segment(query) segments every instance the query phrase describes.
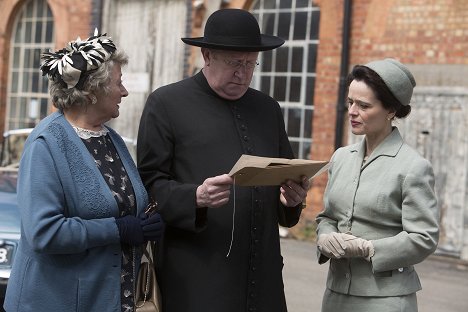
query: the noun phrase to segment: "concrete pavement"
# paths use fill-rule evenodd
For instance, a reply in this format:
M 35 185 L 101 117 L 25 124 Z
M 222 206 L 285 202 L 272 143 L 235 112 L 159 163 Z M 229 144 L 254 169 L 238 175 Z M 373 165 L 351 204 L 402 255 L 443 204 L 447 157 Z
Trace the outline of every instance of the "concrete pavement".
M 284 267 L 283 271 L 287 304 L 289 312 L 313 312 L 320 311 L 322 296 L 325 289 L 325 284 L 328 267 L 328 263 L 323 265 L 317 263 L 314 243 L 282 238 L 281 243 L 284 262 Z M 442 311 L 453 312 L 468 312 L 468 266 L 448 258 L 437 256 L 432 256 L 416 266 L 423 288 L 417 295 L 419 308 L 419 312 L 438 312 Z

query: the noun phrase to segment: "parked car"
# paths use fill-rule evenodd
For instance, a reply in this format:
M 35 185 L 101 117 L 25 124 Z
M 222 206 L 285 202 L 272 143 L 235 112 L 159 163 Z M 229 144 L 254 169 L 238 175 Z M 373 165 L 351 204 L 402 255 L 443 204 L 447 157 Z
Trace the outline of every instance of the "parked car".
M 3 137 L 3 141 L 1 146 L 0 157 L 0 167 L 18 167 L 21 154 L 23 150 L 24 144 L 28 136 L 33 129 L 31 128 L 26 128 L 22 129 L 17 129 L 11 130 L 4 132 Z
M 11 267 L 20 237 L 20 217 L 18 212 L 16 187 L 18 168 L 12 168 L 2 167 L 0 170 L 0 232 L 0 297 L 3 298 L 5 294 L 7 284 L 10 274 Z
M 17 204 L 17 181 L 19 161 L 23 148 L 25 142 L 32 129 L 24 129 L 12 130 L 4 132 L 0 153 L 0 247 L 0 298 L 4 298 L 7 284 L 9 277 L 14 257 L 20 237 L 20 217 Z

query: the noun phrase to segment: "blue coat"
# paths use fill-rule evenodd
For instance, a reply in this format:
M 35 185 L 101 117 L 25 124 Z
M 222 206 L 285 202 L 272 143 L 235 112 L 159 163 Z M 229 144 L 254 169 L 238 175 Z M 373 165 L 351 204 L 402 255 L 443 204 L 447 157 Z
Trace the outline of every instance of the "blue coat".
M 20 164 L 18 183 L 19 208 L 22 222 L 21 237 L 7 289 L 5 304 L 6 311 L 100 311 L 120 311 L 120 302 L 121 248 L 119 234 L 114 218 L 118 216 L 118 205 L 88 150 L 61 113 L 56 112 L 45 118 L 28 137 Z M 110 128 L 110 136 L 124 165 L 133 186 L 137 202 L 138 213 L 141 214 L 147 204 L 147 195 L 132 159 L 121 137 Z
M 317 216 L 318 234 L 351 231 L 353 235 L 372 241 L 376 251 L 371 262 L 358 258 L 331 260 L 327 283 L 328 288 L 339 293 L 360 296 L 400 296 L 414 293 L 422 287 L 413 265 L 422 261 L 436 250 L 439 234 L 438 217 L 439 213 L 434 190 L 434 177 L 431 164 L 404 142 L 398 130 L 396 127 L 374 151 L 365 164 L 361 167 L 365 150 L 365 139 L 360 143 L 338 149 L 333 156 L 329 174 L 329 179 L 324 198 L 324 211 Z M 320 263 L 327 259 L 321 254 Z

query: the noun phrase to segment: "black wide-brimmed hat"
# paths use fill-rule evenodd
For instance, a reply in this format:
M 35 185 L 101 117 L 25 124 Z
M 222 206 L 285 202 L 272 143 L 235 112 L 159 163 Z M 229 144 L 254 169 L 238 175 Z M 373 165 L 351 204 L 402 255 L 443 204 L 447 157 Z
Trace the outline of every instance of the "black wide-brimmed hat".
M 204 33 L 204 37 L 188 38 L 181 38 L 184 43 L 191 45 L 215 49 L 237 51 L 243 51 L 250 52 L 263 51 L 275 49 L 283 44 L 284 40 L 276 36 L 261 34 L 258 23 L 254 16 L 247 11 L 239 9 L 221 9 L 210 15 L 206 23 Z

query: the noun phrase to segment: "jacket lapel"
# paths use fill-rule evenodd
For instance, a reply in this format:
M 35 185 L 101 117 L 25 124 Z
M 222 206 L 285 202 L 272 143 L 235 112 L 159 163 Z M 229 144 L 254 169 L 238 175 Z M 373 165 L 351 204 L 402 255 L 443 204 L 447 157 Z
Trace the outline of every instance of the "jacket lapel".
M 398 153 L 403 144 L 403 140 L 398 129 L 394 126 L 392 131 L 377 147 L 372 153 L 364 165 L 361 169 L 362 171 L 366 167 L 376 159 L 382 156 L 395 157 Z M 359 153 L 361 164 L 364 157 L 365 149 L 365 138 L 361 143 Z

